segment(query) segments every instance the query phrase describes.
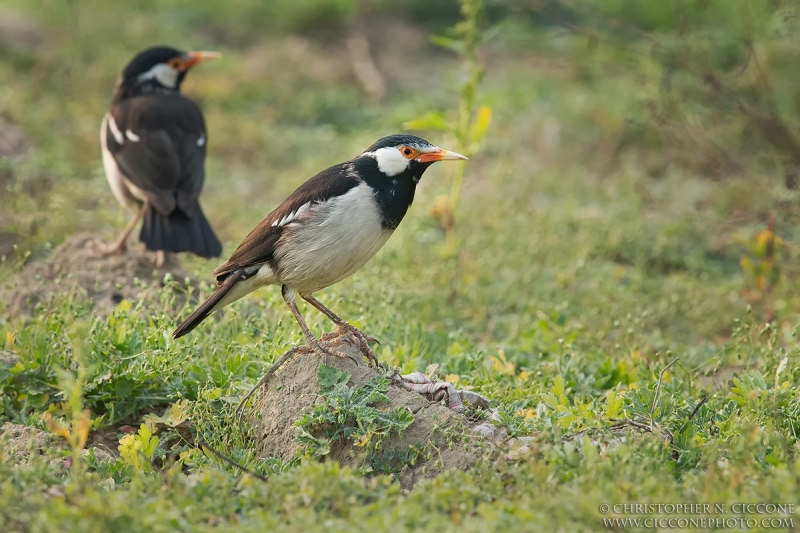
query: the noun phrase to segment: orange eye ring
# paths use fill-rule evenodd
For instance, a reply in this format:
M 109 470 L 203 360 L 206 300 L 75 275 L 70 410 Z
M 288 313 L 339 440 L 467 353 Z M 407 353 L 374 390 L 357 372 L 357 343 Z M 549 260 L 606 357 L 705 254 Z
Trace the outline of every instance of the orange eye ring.
M 399 149 L 400 153 L 407 159 L 410 160 L 416 158 L 419 154 L 418 150 L 414 149 L 413 147 L 407 146 L 401 146 Z
M 168 62 L 168 66 L 174 70 L 178 71 L 182 69 L 183 65 L 183 60 L 177 57 L 172 59 Z

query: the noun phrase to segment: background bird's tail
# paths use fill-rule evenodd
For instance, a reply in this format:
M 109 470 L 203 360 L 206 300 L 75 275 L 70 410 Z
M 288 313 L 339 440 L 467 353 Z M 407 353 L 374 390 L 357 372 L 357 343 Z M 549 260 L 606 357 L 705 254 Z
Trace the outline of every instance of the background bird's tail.
M 231 291 L 237 283 L 245 278 L 243 270 L 231 273 L 222 283 L 208 299 L 207 299 L 184 321 L 177 327 L 173 333 L 173 338 L 176 339 L 192 331 L 216 309 L 221 308 L 240 298 L 244 294 L 238 294 L 242 291 Z
M 147 249 L 153 251 L 178 252 L 188 251 L 203 257 L 216 257 L 221 254 L 222 246 L 198 205 L 191 218 L 185 215 L 180 209 L 176 209 L 167 217 L 160 213 L 151 206 L 146 209 L 139 239 L 146 244 Z

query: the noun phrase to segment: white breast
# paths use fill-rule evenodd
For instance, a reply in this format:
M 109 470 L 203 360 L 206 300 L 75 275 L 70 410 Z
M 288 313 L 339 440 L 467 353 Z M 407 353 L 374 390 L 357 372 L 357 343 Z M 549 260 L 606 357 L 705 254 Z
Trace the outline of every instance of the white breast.
M 342 195 L 322 204 L 313 205 L 307 211 L 287 225 L 276 249 L 277 276 L 281 283 L 285 284 L 301 293 L 310 293 L 332 285 L 350 276 L 374 256 L 392 234 L 393 230 L 384 230 L 381 226 L 381 213 L 373 197 L 373 189 L 362 183 Z

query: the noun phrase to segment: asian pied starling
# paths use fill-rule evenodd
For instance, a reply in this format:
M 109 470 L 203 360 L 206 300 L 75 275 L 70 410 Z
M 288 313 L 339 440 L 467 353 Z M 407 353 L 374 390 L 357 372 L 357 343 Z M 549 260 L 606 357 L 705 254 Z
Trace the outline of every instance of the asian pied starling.
M 226 262 L 214 271 L 219 288 L 173 331 L 175 339 L 189 333 L 213 312 L 266 285 L 280 285 L 284 299 L 299 324 L 310 347 L 318 354 L 344 355 L 322 344 L 311 333 L 295 303 L 297 293 L 337 325 L 339 335 L 350 334 L 370 362 L 378 362 L 367 341 L 374 340 L 343 320 L 313 297 L 313 293 L 330 286 L 352 275 L 377 253 L 400 223 L 412 202 L 417 184 L 427 168 L 436 161 L 468 159 L 462 155 L 439 148 L 416 136 L 398 134 L 381 138 L 358 157 L 324 170 L 303 184 L 251 231 Z
M 198 202 L 203 187 L 207 137 L 203 116 L 196 104 L 180 93 L 180 86 L 190 68 L 203 61 L 220 57 L 216 52 L 184 52 L 168 47 L 152 47 L 138 54 L 124 69 L 117 84 L 110 110 L 104 117 L 101 128 L 101 145 L 105 172 L 114 195 L 123 206 L 136 208 L 137 214 L 115 242 L 102 251 L 107 254 L 125 252 L 127 238 L 139 220 L 144 219 L 139 237 L 148 250 L 157 251 L 157 264 L 162 267 L 167 252 L 189 251 L 203 257 L 218 257 L 221 253 L 221 245 L 205 217 Z

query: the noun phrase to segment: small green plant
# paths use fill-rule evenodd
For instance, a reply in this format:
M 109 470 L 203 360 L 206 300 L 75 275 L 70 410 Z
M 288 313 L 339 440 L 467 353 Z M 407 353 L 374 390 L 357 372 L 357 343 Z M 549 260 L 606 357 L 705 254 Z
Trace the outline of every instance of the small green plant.
M 748 253 L 741 256 L 740 261 L 741 268 L 745 274 L 752 289 L 746 292 L 748 299 L 753 302 L 763 302 L 765 306 L 764 322 L 771 322 L 774 318 L 774 311 L 772 301 L 772 294 L 775 288 L 780 284 L 782 275 L 781 264 L 781 257 L 785 250 L 785 242 L 775 233 L 775 224 L 776 218 L 773 213 L 770 217 L 766 228 L 744 242 L 748 249 Z
M 477 94 L 485 72 L 479 60 L 480 46 L 491 33 L 481 27 L 484 9 L 483 0 L 460 0 L 462 20 L 453 27 L 446 36 L 433 36 L 432 42 L 459 55 L 462 61 L 463 79 L 459 87 L 458 111 L 452 120 L 440 112 L 431 112 L 415 120 L 407 122 L 403 127 L 415 130 L 430 130 L 446 132 L 455 137 L 458 152 L 469 157 L 477 152 L 491 123 L 492 113 L 491 107 L 480 102 Z M 451 190 L 448 196 L 437 197 L 431 212 L 452 243 L 455 214 L 460 199 L 465 169 L 464 165 L 456 165 L 451 180 Z
M 414 419 L 410 411 L 402 406 L 385 410 L 374 405 L 390 401 L 386 395 L 390 381 L 386 376 L 376 376 L 360 388 L 351 388 L 347 384 L 351 376 L 348 372 L 326 365 L 320 365 L 318 373 L 318 382 L 325 401 L 314 406 L 313 410 L 296 421 L 295 426 L 299 428 L 297 439 L 301 444 L 305 456 L 320 459 L 329 454 L 333 443 L 350 441 L 356 446 L 367 450 L 367 471 L 378 471 L 386 473 L 393 469 L 387 465 L 407 464 L 415 460 L 417 454 L 394 450 L 387 450 L 388 456 L 383 453 L 383 439 L 393 432 L 399 435 L 410 426 Z
M 143 423 L 136 434 L 130 434 L 125 436 L 121 439 L 118 448 L 122 460 L 136 470 L 148 472 L 152 466 L 152 462 L 158 447 L 159 438 L 153 434 L 152 430 L 148 425 Z
M 81 454 L 86 443 L 92 426 L 92 421 L 90 411 L 84 408 L 82 393 L 86 382 L 85 351 L 86 350 L 84 340 L 88 332 L 88 326 L 82 323 L 77 323 L 72 334 L 72 343 L 73 359 L 77 369 L 77 375 L 65 369 L 58 369 L 58 387 L 65 398 L 60 407 L 67 420 L 63 422 L 53 417 L 53 411 L 59 407 L 54 405 L 42 415 L 49 431 L 65 439 L 69 445 L 71 453 L 71 471 L 74 478 L 79 479 L 83 469 Z

